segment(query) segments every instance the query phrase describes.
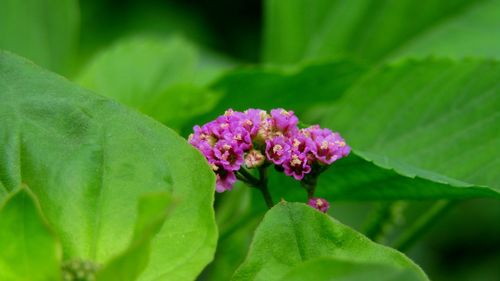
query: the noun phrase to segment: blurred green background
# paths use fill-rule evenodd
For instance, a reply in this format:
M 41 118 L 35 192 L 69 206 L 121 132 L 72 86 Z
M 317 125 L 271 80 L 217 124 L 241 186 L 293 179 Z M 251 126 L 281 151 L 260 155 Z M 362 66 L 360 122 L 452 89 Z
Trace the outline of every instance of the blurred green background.
M 396 57 L 404 53 L 414 53 L 411 48 L 398 48 L 397 41 L 405 42 L 428 26 L 467 13 L 465 19 L 448 24 L 420 41 L 437 42 L 431 46 L 432 52 L 422 51 L 422 55 L 434 54 L 452 57 L 459 55 L 479 54 L 489 57 L 500 57 L 498 50 L 500 9 L 497 1 L 480 1 L 486 4 L 474 6 L 476 1 L 401 1 L 414 4 L 405 6 L 394 1 L 310 1 L 311 11 L 294 10 L 294 6 L 283 1 L 280 9 L 289 10 L 290 18 L 282 19 L 276 11 L 277 1 L 262 2 L 249 0 L 173 0 L 169 1 L 149 0 L 84 0 L 80 1 L 60 0 L 0 0 L 0 48 L 15 52 L 84 86 L 144 112 L 186 136 L 198 116 L 210 111 L 220 99 L 216 90 L 208 87 L 228 69 L 250 69 L 258 65 L 292 72 L 297 63 L 303 64 L 347 56 L 361 66 L 376 65 L 388 57 Z M 461 202 L 441 219 L 407 254 L 419 264 L 433 280 L 500 280 L 500 204 L 495 200 L 476 199 Z M 217 195 L 216 205 L 221 236 L 215 260 L 200 276 L 200 280 L 226 280 L 245 257 L 252 232 L 261 217 L 247 216 L 248 204 L 256 204 L 254 213 L 262 214 L 266 207 L 251 199 L 261 195 L 243 188 L 237 188 L 234 192 Z M 333 199 L 331 215 L 362 232 L 368 223 L 370 210 L 384 206 L 385 202 L 337 202 Z M 402 208 L 395 210 L 392 228 L 386 230 L 392 238 L 432 204 L 425 201 L 398 202 Z M 467 26 L 471 36 L 462 48 L 455 49 L 448 46 L 461 38 L 451 38 L 444 43 L 438 39 L 448 36 L 459 23 Z M 329 34 L 344 39 L 330 42 L 335 52 L 329 53 L 324 45 L 312 43 L 304 53 L 303 41 L 328 38 Z M 323 4 L 325 8 L 332 2 L 343 2 L 337 6 L 339 13 L 329 18 L 321 14 Z M 333 31 L 328 28 L 329 20 L 346 29 Z M 241 79 L 240 89 L 252 88 Z M 367 6 L 363 13 L 355 9 L 362 5 Z M 299 13 L 306 14 L 305 18 L 293 17 Z M 309 120 L 315 120 L 314 113 L 309 112 Z M 349 37 L 349 33 L 357 34 L 359 39 Z M 284 25 L 269 24 L 276 20 Z M 165 115 L 165 104 L 171 105 Z M 235 100 L 224 103 L 230 105 L 239 101 Z M 422 10 L 413 15 L 415 7 Z

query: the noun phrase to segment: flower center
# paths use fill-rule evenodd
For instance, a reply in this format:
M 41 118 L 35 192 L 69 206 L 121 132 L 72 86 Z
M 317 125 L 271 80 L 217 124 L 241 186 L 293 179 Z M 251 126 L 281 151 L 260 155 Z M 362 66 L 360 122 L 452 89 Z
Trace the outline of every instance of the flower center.
M 321 149 L 327 149 L 328 147 L 328 141 L 324 140 L 321 145 Z
M 343 141 L 335 141 L 335 145 L 336 143 L 339 147 L 343 147 L 347 144 Z
M 282 151 L 283 147 L 281 145 L 277 144 L 278 145 L 274 145 L 273 150 L 274 153 L 276 154 Z
M 297 166 L 302 164 L 302 162 L 297 155 L 292 155 L 292 159 L 290 163 L 291 163 L 292 166 Z
M 317 199 L 316 201 L 316 205 L 319 207 L 323 206 L 323 201 L 321 199 Z

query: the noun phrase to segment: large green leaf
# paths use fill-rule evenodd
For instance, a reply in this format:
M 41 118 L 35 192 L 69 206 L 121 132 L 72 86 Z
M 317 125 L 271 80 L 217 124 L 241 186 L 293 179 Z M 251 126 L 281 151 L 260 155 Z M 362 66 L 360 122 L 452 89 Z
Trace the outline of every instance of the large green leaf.
M 79 258 L 103 264 L 124 250 L 132 239 L 138 199 L 146 192 L 169 192 L 178 201 L 174 209 L 153 241 L 150 261 L 140 280 L 155 280 L 167 276 L 179 280 L 192 280 L 212 258 L 216 242 L 216 229 L 213 211 L 214 176 L 203 157 L 184 140 L 171 130 L 144 116 L 107 99 L 82 89 L 61 77 L 37 67 L 25 60 L 7 53 L 0 53 L 0 118 L 0 181 L 6 192 L 11 192 L 23 182 L 27 183 L 40 200 L 40 204 L 49 222 L 62 240 L 65 259 Z
M 32 194 L 24 188 L 10 194 L 0 208 L 0 279 L 7 281 L 39 281 L 60 280 L 60 264 L 62 257 L 60 245 L 55 237 L 54 233 L 50 230 L 43 217 Z
M 359 263 L 331 258 L 318 258 L 303 263 L 296 267 L 280 280 L 287 281 L 301 281 L 305 280 L 328 281 L 364 281 L 368 280 L 379 281 L 417 281 L 421 279 L 418 273 L 413 271 L 390 266 L 373 263 Z
M 375 243 L 348 227 L 304 204 L 281 202 L 268 212 L 256 232 L 246 260 L 235 273 L 232 280 L 280 280 L 287 274 L 305 262 L 322 257 L 330 257 L 349 262 L 376 264 L 389 266 L 404 270 L 411 270 L 418 276 L 418 280 L 428 280 L 424 272 L 407 257 L 393 249 Z
M 429 59 L 421 61 L 409 61 L 380 68 L 354 87 L 331 107 L 329 115 L 325 117 L 323 124 L 341 132 L 352 147 L 355 154 L 383 168 L 393 170 L 372 178 L 376 186 L 392 185 L 393 175 L 399 174 L 418 178 L 413 187 L 406 183 L 399 189 L 394 188 L 393 194 L 419 194 L 423 197 L 455 197 L 454 195 L 475 193 L 498 197 L 500 192 L 500 156 L 497 151 L 500 146 L 500 63 L 481 60 L 465 60 L 459 62 Z M 431 180 L 441 186 L 434 184 L 424 187 L 421 179 Z M 361 192 L 362 187 L 357 188 L 353 185 L 352 193 Z M 368 182 L 364 182 L 368 191 L 374 187 Z M 360 176 L 362 182 L 364 176 L 356 171 L 352 171 Z M 336 173 L 347 173 L 344 168 Z M 324 181 L 325 186 L 333 183 Z
M 293 63 L 304 60 L 311 60 L 335 57 L 350 56 L 369 61 L 378 61 L 403 55 L 424 55 L 435 54 L 458 57 L 479 56 L 500 58 L 500 40 L 498 34 L 500 23 L 500 0 L 481 0 L 475 1 L 459 0 L 455 1 L 423 0 L 380 1 L 360 0 L 347 1 L 335 0 L 321 0 L 317 1 L 295 0 L 287 1 L 286 6 L 280 0 L 266 0 L 265 5 L 265 24 L 264 57 L 265 61 L 276 63 Z
M 217 100 L 217 96 L 210 93 L 204 86 L 218 76 L 229 64 L 215 57 L 203 54 L 191 44 L 180 38 L 175 37 L 169 40 L 144 37 L 133 37 L 118 42 L 95 57 L 83 71 L 79 79 L 80 84 L 86 87 L 136 109 L 172 127 L 177 128 L 187 119 L 197 114 L 203 113 L 211 108 Z
M 157 194 L 149 194 L 140 199 L 139 206 L 138 217 L 134 228 L 134 232 L 132 240 L 128 248 L 121 254 L 109 262 L 103 269 L 98 272 L 97 281 L 111 281 L 115 280 L 128 281 L 132 281 L 137 280 L 138 276 L 142 273 L 148 262 L 151 250 L 151 241 L 161 228 L 166 218 L 168 209 L 171 207 L 172 199 L 167 193 L 161 193 Z
M 76 42 L 78 38 L 78 30 L 79 12 L 77 0 L 26 0 L 22 1 L 14 0 L 2 0 L 0 3 L 0 49 L 8 50 L 31 59 L 38 64 L 58 72 L 63 73 L 69 72 L 76 47 Z

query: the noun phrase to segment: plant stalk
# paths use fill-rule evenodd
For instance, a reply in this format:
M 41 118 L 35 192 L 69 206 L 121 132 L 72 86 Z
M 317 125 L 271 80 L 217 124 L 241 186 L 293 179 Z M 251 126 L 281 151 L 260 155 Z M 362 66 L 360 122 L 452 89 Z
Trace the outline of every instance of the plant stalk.
M 268 183 L 267 172 L 267 165 L 264 165 L 259 168 L 259 178 L 254 177 L 251 173 L 244 168 L 243 167 L 236 173 L 236 177 L 240 180 L 246 183 L 250 186 L 258 189 L 261 193 L 268 208 L 273 208 L 274 204 L 272 197 L 269 191 L 267 183 Z
M 317 184 L 317 177 L 310 177 L 312 178 L 304 179 L 301 183 L 302 187 L 306 190 L 308 200 L 312 199 L 314 196 Z
M 259 187 L 258 187 L 261 192 L 268 207 L 270 210 L 274 205 L 274 203 L 271 195 L 268 188 L 267 166 L 268 165 L 262 165 L 264 166 L 259 167 L 259 183 L 260 181 Z

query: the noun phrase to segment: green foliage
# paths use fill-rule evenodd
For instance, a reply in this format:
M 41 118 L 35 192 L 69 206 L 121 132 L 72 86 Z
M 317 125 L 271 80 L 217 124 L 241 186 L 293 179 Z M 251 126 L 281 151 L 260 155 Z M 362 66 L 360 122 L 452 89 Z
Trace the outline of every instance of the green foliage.
M 371 158 L 364 158 L 362 153 L 355 150 L 349 158 L 341 160 L 323 174 L 318 183 L 318 196 L 323 196 L 340 200 L 398 200 L 405 199 L 412 200 L 455 199 L 478 198 L 500 198 L 497 190 L 490 188 L 457 181 L 434 172 L 429 172 L 407 164 L 399 162 L 394 167 L 383 162 L 377 162 Z M 406 170 L 398 170 L 402 167 L 406 167 Z
M 498 94 L 500 87 L 500 63 L 482 60 L 466 60 L 458 62 L 446 60 L 424 60 L 422 61 L 409 61 L 380 68 L 356 85 L 331 107 L 322 124 L 339 131 L 344 135 L 357 154 L 381 167 L 394 170 L 398 173 L 412 178 L 416 177 L 447 185 L 436 192 L 450 193 L 452 188 L 458 193 L 470 193 L 472 188 L 483 194 L 499 197 L 500 187 L 499 162 L 498 151 L 500 144 L 500 133 L 498 109 L 500 105 Z
M 322 257 L 330 257 L 339 259 L 343 261 L 366 264 L 375 263 L 392 267 L 403 270 L 412 270 L 419 280 L 428 280 L 426 276 L 417 265 L 402 254 L 392 249 L 375 243 L 348 227 L 304 204 L 281 202 L 269 211 L 256 231 L 247 258 L 233 276 L 233 280 L 281 280 L 288 273 L 295 270 L 305 262 Z
M 429 55 L 442 55 L 456 57 L 478 56 L 499 58 L 500 46 L 498 31 L 500 24 L 500 0 L 490 0 L 469 1 L 465 0 L 450 1 L 430 0 L 375 1 L 365 0 L 342 1 L 338 0 L 322 0 L 318 1 L 296 0 L 287 1 L 285 6 L 280 0 L 265 0 L 265 42 L 263 56 L 265 61 L 275 63 L 294 63 L 305 60 L 325 59 L 335 57 L 353 57 L 372 62 L 382 61 L 406 55 L 424 56 Z
M 21 188 L 14 191 L 1 203 L 0 212 L 0 279 L 7 281 L 39 281 L 60 280 L 60 273 L 59 268 L 62 257 L 61 248 L 54 234 L 49 228 L 44 219 L 35 198 L 26 188 Z
M 176 129 L 192 116 L 209 111 L 218 97 L 203 87 L 215 78 L 229 66 L 227 62 L 217 57 L 202 53 L 191 44 L 180 38 L 173 38 L 168 40 L 139 37 L 121 40 L 95 57 L 83 71 L 78 80 L 85 87 L 114 99 L 124 104 L 134 108 Z
M 187 136 L 195 125 L 210 121 L 230 107 L 236 110 L 284 108 L 294 110 L 305 126 L 317 123 L 340 133 L 354 150 L 349 157 L 338 161 L 320 176 L 316 195 L 332 201 L 331 215 L 350 223 L 339 211 L 339 206 L 353 201 L 367 209 L 372 204 L 383 206 L 372 217 L 366 235 L 404 248 L 423 236 L 423 231 L 451 206 L 460 211 L 451 223 L 441 225 L 426 246 L 409 253 L 433 278 L 497 280 L 498 255 L 494 250 L 498 240 L 496 199 L 500 199 L 500 122 L 499 118 L 500 66 L 500 0 L 399 0 L 313 0 L 263 0 L 263 42 L 256 41 L 259 17 L 252 22 L 229 22 L 238 17 L 226 13 L 260 9 L 260 5 L 217 0 L 209 4 L 180 1 L 54 0 L 0 1 L 0 6 L 0 48 L 31 59 L 38 65 L 68 76 L 97 95 L 8 52 L 0 51 L 0 279 L 16 281 L 67 280 L 231 280 L 271 280 L 428 280 L 426 274 L 403 253 L 376 243 L 334 219 L 303 204 L 283 201 L 306 202 L 307 197 L 299 182 L 276 171 L 269 171 L 269 188 L 275 199 L 285 199 L 268 212 L 257 190 L 237 184 L 232 192 L 218 195 L 215 206 L 218 233 L 214 217 L 214 175 L 201 155 L 167 126 Z M 261 52 L 264 63 L 250 66 L 235 63 Z M 447 255 L 454 254 L 458 244 L 468 258 L 452 263 Z M 468 208 L 458 201 L 471 198 L 493 198 Z M 395 220 L 389 212 L 400 203 L 406 210 L 394 209 L 399 222 L 392 232 L 387 229 Z M 209 47 L 235 54 L 240 56 L 228 59 L 208 51 Z M 358 214 L 353 225 L 363 225 Z M 432 200 L 441 200 L 431 209 Z
M 14 0 L 2 0 L 0 3 L 0 49 L 8 50 L 26 57 L 47 68 L 60 73 L 68 73 L 72 67 L 72 63 L 75 53 L 78 36 L 79 18 L 78 1 L 74 0 L 26 0 L 22 1 Z
M 304 113 L 324 103 L 333 101 L 342 95 L 366 70 L 364 66 L 348 61 L 336 61 L 326 63 L 286 68 L 270 67 L 251 67 L 233 70 L 229 72 L 213 83 L 210 88 L 220 97 L 215 107 L 209 112 L 195 119 L 195 123 L 209 122 L 229 108 L 236 110 L 244 110 L 248 108 L 261 108 L 267 110 L 280 107 L 295 110 L 297 114 Z M 188 123 L 186 130 L 192 131 L 192 123 Z M 314 95 L 304 96 L 308 92 L 314 92 Z
M 10 192 L 22 183 L 27 183 L 38 198 L 49 223 L 61 239 L 65 259 L 81 259 L 103 264 L 124 250 L 132 239 L 138 199 L 146 192 L 169 192 L 178 199 L 175 208 L 153 241 L 150 261 L 140 280 L 148 280 L 166 276 L 186 280 L 193 279 L 212 258 L 215 249 L 216 231 L 213 209 L 214 175 L 200 154 L 172 131 L 157 123 L 116 103 L 82 89 L 63 78 L 41 69 L 29 62 L 16 56 L 1 52 L 0 57 L 0 93 L 2 104 L 0 111 L 2 118 L 0 133 L 0 180 L 5 189 L 2 194 Z

